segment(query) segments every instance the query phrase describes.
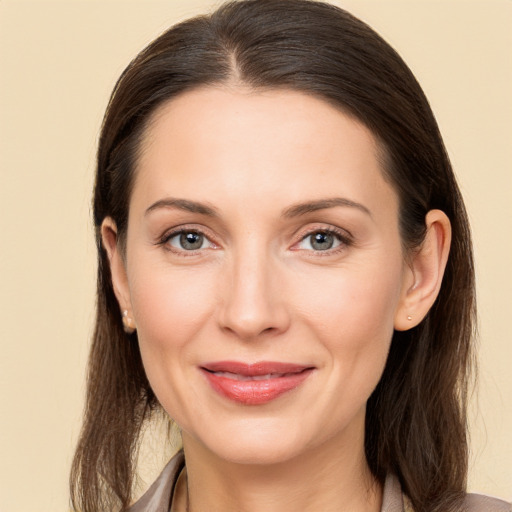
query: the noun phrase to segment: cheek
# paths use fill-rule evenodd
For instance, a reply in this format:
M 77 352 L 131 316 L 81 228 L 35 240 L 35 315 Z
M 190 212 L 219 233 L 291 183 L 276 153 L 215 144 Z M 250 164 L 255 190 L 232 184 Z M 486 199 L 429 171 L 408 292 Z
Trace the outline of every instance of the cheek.
M 385 366 L 393 331 L 395 309 L 400 299 L 401 281 L 401 262 L 385 266 L 377 265 L 367 265 L 343 269 L 336 269 L 330 277 L 317 282 L 313 290 L 300 305 L 310 331 L 315 333 L 320 343 L 319 348 L 324 355 L 323 359 L 329 371 L 329 379 L 323 399 L 333 413 L 331 420 L 337 425 L 353 415 L 363 407 L 380 379 Z M 381 268 L 386 268 L 386 272 L 382 272 Z
M 138 337 L 142 360 L 147 377 L 159 401 L 167 412 L 184 429 L 191 422 L 190 418 L 199 417 L 200 413 L 196 405 L 199 401 L 190 398 L 190 390 L 182 384 L 190 382 L 193 378 L 190 373 L 194 359 L 195 340 L 200 338 L 212 316 L 215 286 L 214 275 L 200 271 L 155 264 L 146 267 L 142 266 L 134 270 L 130 278 L 130 289 L 133 312 L 137 327 Z
M 300 306 L 309 331 L 314 333 L 319 342 L 318 351 L 322 353 L 328 377 L 321 397 L 317 397 L 318 407 L 332 411 L 325 427 L 326 431 L 337 431 L 362 409 L 381 378 L 386 362 L 393 331 L 394 315 L 400 296 L 401 271 L 399 267 L 393 268 L 388 267 L 386 274 L 377 270 L 369 272 L 367 266 L 364 272 L 340 272 L 323 282 L 317 282 L 317 287 Z
M 319 330 L 328 338 L 338 337 L 349 345 L 360 346 L 362 342 L 370 341 L 381 334 L 388 335 L 393 332 L 394 316 L 400 299 L 401 285 L 401 266 L 396 264 L 380 267 L 365 266 L 364 268 L 336 269 L 306 286 L 310 292 L 296 295 L 302 298 L 299 307 L 310 322 L 314 322 Z
M 167 353 L 185 349 L 188 341 L 196 336 L 211 316 L 216 285 L 214 276 L 211 272 L 175 267 L 154 265 L 146 269 L 135 269 L 130 277 L 130 293 L 134 316 L 137 326 L 141 348 L 146 360 L 162 361 L 161 356 Z

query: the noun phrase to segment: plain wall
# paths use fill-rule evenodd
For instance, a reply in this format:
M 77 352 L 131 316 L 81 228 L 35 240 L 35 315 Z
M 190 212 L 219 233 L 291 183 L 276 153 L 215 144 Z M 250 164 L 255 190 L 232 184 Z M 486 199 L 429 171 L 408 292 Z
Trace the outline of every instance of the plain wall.
M 89 208 L 98 131 L 111 89 L 122 70 L 141 48 L 175 21 L 209 9 L 212 1 L 188 0 L 157 2 L 88 1 L 34 2 L 0 0 L 0 406 L 0 512 L 52 512 L 68 509 L 68 471 L 79 430 L 84 391 L 85 368 L 93 320 L 95 273 L 95 253 Z M 348 0 L 336 2 L 371 24 L 398 50 L 412 68 L 431 101 L 469 209 L 475 238 L 480 314 L 480 377 L 478 401 L 475 395 L 471 418 L 472 448 L 470 488 L 512 500 L 512 330 L 510 322 L 512 315 L 512 4 L 511 0 L 449 1 L 400 0 Z

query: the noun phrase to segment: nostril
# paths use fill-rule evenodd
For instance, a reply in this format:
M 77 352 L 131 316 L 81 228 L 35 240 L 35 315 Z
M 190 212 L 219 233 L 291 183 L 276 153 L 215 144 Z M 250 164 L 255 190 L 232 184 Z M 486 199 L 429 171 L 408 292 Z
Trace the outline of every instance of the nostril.
M 253 326 L 240 324 L 236 326 L 228 325 L 222 326 L 222 330 L 226 332 L 241 338 L 248 339 L 255 338 L 259 336 L 265 335 L 269 335 L 280 330 L 276 327 L 267 327 L 262 329 Z

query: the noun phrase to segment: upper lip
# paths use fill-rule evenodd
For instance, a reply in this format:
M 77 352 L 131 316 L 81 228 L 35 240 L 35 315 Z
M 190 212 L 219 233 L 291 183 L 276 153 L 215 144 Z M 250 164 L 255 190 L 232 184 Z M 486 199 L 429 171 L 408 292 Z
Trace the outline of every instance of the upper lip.
M 312 366 L 292 363 L 282 362 L 263 361 L 252 363 L 247 363 L 235 361 L 215 361 L 202 364 L 201 368 L 210 372 L 224 372 L 236 374 L 249 377 L 259 376 L 271 374 L 280 374 L 299 373 L 307 369 L 313 368 Z

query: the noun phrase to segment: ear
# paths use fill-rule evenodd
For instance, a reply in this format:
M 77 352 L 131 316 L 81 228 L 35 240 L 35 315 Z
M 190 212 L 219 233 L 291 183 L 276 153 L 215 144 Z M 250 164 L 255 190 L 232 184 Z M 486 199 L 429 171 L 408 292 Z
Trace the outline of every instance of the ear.
M 396 311 L 394 326 L 396 330 L 405 331 L 419 324 L 427 314 L 437 297 L 440 289 L 449 253 L 451 240 L 451 224 L 445 213 L 439 210 L 430 210 L 425 218 L 426 228 L 425 238 L 420 247 L 412 252 L 404 280 L 400 302 Z
M 102 242 L 108 256 L 110 267 L 113 289 L 123 315 L 123 321 L 126 327 L 131 327 L 126 324 L 133 321 L 132 309 L 125 263 L 119 245 L 117 226 L 112 218 L 106 217 L 103 221 L 101 227 L 101 232 Z

